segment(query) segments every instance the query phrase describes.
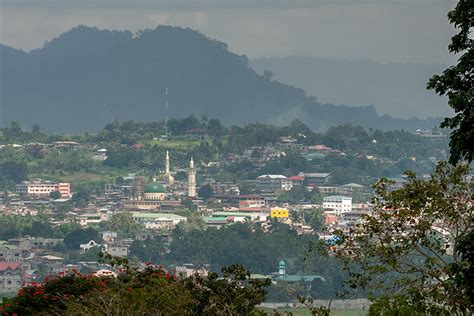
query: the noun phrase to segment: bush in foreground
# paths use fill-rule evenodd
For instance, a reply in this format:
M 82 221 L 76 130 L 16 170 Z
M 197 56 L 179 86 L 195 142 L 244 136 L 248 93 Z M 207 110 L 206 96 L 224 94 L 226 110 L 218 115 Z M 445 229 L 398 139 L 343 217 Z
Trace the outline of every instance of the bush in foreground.
M 116 275 L 111 274 L 96 275 L 90 274 L 84 275 L 74 270 L 66 273 L 62 273 L 46 279 L 41 283 L 32 283 L 20 289 L 15 297 L 5 300 L 0 306 L 0 315 L 140 315 L 205 315 L 216 314 L 239 315 L 259 315 L 263 312 L 257 309 L 257 305 L 263 302 L 266 294 L 265 287 L 271 284 L 269 280 L 261 281 L 249 279 L 250 273 L 241 266 L 235 265 L 222 269 L 222 276 L 211 272 L 208 277 L 204 278 L 197 275 L 189 278 L 181 278 L 167 272 L 160 266 L 147 265 L 145 269 L 139 269 L 126 265 L 120 266 Z

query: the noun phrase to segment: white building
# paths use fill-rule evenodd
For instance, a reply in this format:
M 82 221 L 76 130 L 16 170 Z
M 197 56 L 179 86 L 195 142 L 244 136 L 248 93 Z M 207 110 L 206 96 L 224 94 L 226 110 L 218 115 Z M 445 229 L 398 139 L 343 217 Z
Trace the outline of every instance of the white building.
M 259 190 L 265 192 L 288 191 L 292 189 L 292 181 L 285 176 L 281 175 L 262 175 L 257 178 L 256 187 Z
M 189 166 L 188 175 L 188 197 L 193 198 L 194 198 L 197 196 L 196 191 L 196 171 L 194 163 L 193 158 L 191 158 Z
M 352 210 L 352 199 L 351 197 L 336 195 L 331 195 L 333 196 L 328 196 L 323 198 L 323 208 L 326 209 L 330 209 L 332 210 L 338 215 L 342 213 L 349 212 Z
M 72 197 L 71 187 L 71 183 L 60 183 L 48 181 L 24 181 L 21 183 L 16 185 L 16 192 L 20 194 L 24 194 L 29 196 L 44 197 L 49 197 L 50 193 L 55 192 L 55 191 L 59 192 L 62 198 L 66 198 L 68 199 Z

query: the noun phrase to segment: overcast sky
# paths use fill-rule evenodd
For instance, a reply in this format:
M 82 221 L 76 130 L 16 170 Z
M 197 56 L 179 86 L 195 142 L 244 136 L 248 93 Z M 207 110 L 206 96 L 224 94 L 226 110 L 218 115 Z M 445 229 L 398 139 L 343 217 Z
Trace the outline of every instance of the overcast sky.
M 26 50 L 41 47 L 43 43 L 79 24 L 111 29 L 128 29 L 134 31 L 145 28 L 154 28 L 159 24 L 190 27 L 218 40 L 228 43 L 230 50 L 251 58 L 295 55 L 304 56 L 339 58 L 351 60 L 365 59 L 382 62 L 414 62 L 444 64 L 452 64 L 453 58 L 449 56 L 446 48 L 454 31 L 447 21 L 446 13 L 455 6 L 455 0 L 234 0 L 26 0 L 0 0 L 0 43 Z

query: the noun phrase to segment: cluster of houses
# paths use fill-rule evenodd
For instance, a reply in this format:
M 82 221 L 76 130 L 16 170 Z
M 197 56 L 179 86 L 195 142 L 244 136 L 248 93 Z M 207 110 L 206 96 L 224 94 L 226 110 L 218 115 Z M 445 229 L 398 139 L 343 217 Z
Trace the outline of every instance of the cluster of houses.
M 0 197 L 0 214 L 12 214 L 36 216 L 41 208 L 41 214 L 48 216 L 53 226 L 71 222 L 84 227 L 100 225 L 109 221 L 114 214 L 125 211 L 130 212 L 132 220 L 143 226 L 146 232 L 129 239 L 118 238 L 117 233 L 109 231 L 101 232 L 102 240 L 91 240 L 81 244 L 77 250 L 84 253 L 93 248 L 102 249 L 115 256 L 127 256 L 133 240 L 144 240 L 157 235 L 169 237 L 171 230 L 179 224 L 188 221 L 189 208 L 201 214 L 204 224 L 211 229 L 242 222 L 259 222 L 264 227 L 275 220 L 290 225 L 300 234 L 315 234 L 314 228 L 291 215 L 309 209 L 320 209 L 324 216 L 324 221 L 329 230 L 339 228 L 346 229 L 355 224 L 361 215 L 371 212 L 371 205 L 366 202 L 370 192 L 365 186 L 359 184 L 331 185 L 331 172 L 311 173 L 301 172 L 292 176 L 273 174 L 264 174 L 246 182 L 256 188 L 252 194 L 241 194 L 241 183 L 217 181 L 211 178 L 204 178 L 201 184 L 211 186 L 213 193 L 212 198 L 208 200 L 198 196 L 196 177 L 197 169 L 203 170 L 241 159 L 250 159 L 259 162 L 281 158 L 289 150 L 298 150 L 308 155 L 345 154 L 323 145 L 302 146 L 292 138 L 286 137 L 273 147 L 253 147 L 241 155 L 223 155 L 220 161 L 195 166 L 191 157 L 186 180 L 175 180 L 176 173 L 171 170 L 170 155 L 166 153 L 166 170 L 161 174 L 147 177 L 130 174 L 123 177 L 124 182 L 120 184 L 107 184 L 100 193 L 94 193 L 88 205 L 74 205 L 68 209 L 66 216 L 60 220 L 56 218 L 56 212 L 74 197 L 74 189 L 70 183 L 47 181 L 40 179 L 18 183 L 15 191 Z M 60 239 L 25 238 L 0 241 L 0 292 L 16 291 L 23 283 L 32 280 L 42 273 L 54 273 L 84 266 L 96 271 L 108 268 L 93 262 L 77 262 L 66 264 L 53 248 L 64 241 Z M 322 200 L 318 202 L 301 201 L 293 203 L 283 203 L 278 200 L 279 195 L 295 188 L 300 188 L 321 196 Z M 179 273 L 188 274 L 198 271 L 206 274 L 210 267 L 188 264 L 175 268 Z M 82 145 L 72 142 L 58 142 L 51 145 L 60 150 L 70 150 Z M 94 148 L 94 160 L 107 160 L 107 150 Z M 274 278 L 293 279 L 285 273 L 275 273 Z M 29 144 L 36 147 L 44 144 Z

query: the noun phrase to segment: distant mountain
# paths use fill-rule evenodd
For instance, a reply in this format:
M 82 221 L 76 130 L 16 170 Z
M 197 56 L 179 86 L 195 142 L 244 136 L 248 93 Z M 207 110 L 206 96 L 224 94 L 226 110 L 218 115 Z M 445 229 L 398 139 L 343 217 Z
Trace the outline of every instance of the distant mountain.
M 112 31 L 82 26 L 78 26 L 47 43 L 41 48 L 27 53 L 5 46 L 0 46 L 0 107 L 0 122 L 5 125 L 14 120 L 18 121 L 24 126 L 39 124 L 43 130 L 58 132 L 96 131 L 114 119 L 146 121 L 163 119 L 165 115 L 165 89 L 168 88 L 169 117 L 181 117 L 191 114 L 220 118 L 225 124 L 240 124 L 248 122 L 260 122 L 286 124 L 294 118 L 299 118 L 316 130 L 324 130 L 333 125 L 345 123 L 361 124 L 368 127 L 388 129 L 402 129 L 429 128 L 437 124 L 437 119 L 422 120 L 418 119 L 405 120 L 378 115 L 373 107 L 354 107 L 323 105 L 305 94 L 303 90 L 272 80 L 268 74 L 258 75 L 250 66 L 247 58 L 230 52 L 226 44 L 210 39 L 195 31 L 178 27 L 162 26 L 136 34 L 126 31 Z
M 320 58 L 300 57 L 286 57 L 282 58 L 264 58 L 251 60 L 250 64 L 258 73 L 262 73 L 266 70 L 273 72 L 273 78 L 284 83 L 297 86 L 303 89 L 310 95 L 317 96 L 320 102 L 339 104 L 363 105 L 374 105 L 378 113 L 387 114 L 402 117 L 421 117 L 444 116 L 451 114 L 446 98 L 437 96 L 433 91 L 426 90 L 426 84 L 429 78 L 434 74 L 440 73 L 447 66 L 409 63 L 392 63 L 384 64 L 368 61 L 350 61 Z

